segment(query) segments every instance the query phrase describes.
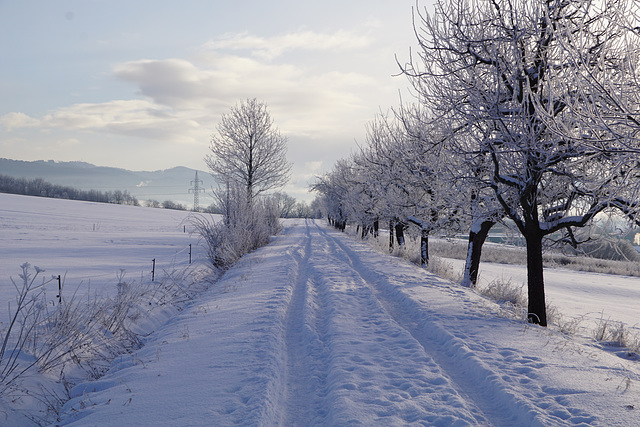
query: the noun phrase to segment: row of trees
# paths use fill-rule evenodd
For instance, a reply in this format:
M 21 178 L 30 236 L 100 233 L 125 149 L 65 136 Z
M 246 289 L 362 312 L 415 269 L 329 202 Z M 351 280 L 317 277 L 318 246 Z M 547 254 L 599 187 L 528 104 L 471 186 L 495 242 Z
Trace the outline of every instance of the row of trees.
M 279 218 L 322 218 L 323 212 L 318 197 L 310 203 L 303 201 L 299 201 L 294 197 L 282 192 L 276 192 L 260 197 L 270 203 L 274 204 L 275 208 L 279 214 Z M 218 200 L 206 208 L 204 212 L 215 214 L 224 214 L 219 198 L 217 197 Z M 220 188 L 215 192 L 220 193 Z
M 54 184 L 48 182 L 40 178 L 31 179 L 10 177 L 11 176 L 0 175 L 0 192 L 13 194 L 74 200 L 79 200 L 103 203 L 108 203 L 138 206 L 139 204 L 137 198 L 125 191 L 118 190 L 112 191 L 82 190 L 71 187 Z
M 132 195 L 126 190 L 105 191 L 91 190 L 82 190 L 72 187 L 55 184 L 50 183 L 41 178 L 30 179 L 13 177 L 4 175 L 0 175 L 0 192 L 4 193 L 43 197 L 116 204 L 139 206 L 140 203 L 136 197 Z M 156 200 L 147 200 L 142 203 L 148 207 L 181 210 L 188 209 L 184 205 L 167 200 L 162 203 Z
M 177 210 L 187 210 L 187 206 L 183 204 L 174 202 L 170 200 L 166 200 L 162 202 L 162 203 L 158 201 L 153 199 L 149 199 L 144 202 L 145 207 L 159 208 Z
M 320 204 L 320 200 L 317 198 L 310 203 L 306 203 L 305 201 L 298 201 L 293 197 L 283 192 L 275 192 L 269 196 L 277 206 L 281 218 L 320 218 L 322 215 L 322 210 Z
M 640 6 L 632 0 L 584 1 L 575 0 L 437 0 L 434 13 L 416 13 L 414 27 L 420 50 L 400 69 L 408 78 L 417 102 L 394 109 L 392 114 L 378 117 L 369 124 L 366 142 L 358 153 L 346 160 L 339 161 L 331 172 L 319 178 L 313 188 L 322 195 L 329 218 L 340 227 L 349 222 L 360 224 L 364 230 L 374 230 L 379 221 L 387 221 L 398 242 L 409 223 L 420 227 L 423 264 L 428 262 L 428 236 L 435 230 L 470 234 L 464 284 L 475 285 L 482 246 L 491 226 L 506 219 L 516 227 L 526 242 L 527 258 L 528 317 L 531 322 L 547 326 L 542 256 L 545 243 L 579 245 L 589 234 L 577 232 L 605 214 L 619 213 L 637 224 L 640 207 Z

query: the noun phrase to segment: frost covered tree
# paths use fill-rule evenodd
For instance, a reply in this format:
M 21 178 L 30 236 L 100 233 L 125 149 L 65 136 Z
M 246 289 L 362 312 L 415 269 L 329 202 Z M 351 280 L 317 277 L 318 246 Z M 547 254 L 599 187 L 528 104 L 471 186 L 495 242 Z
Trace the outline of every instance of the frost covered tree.
M 280 213 L 280 218 L 289 218 L 294 216 L 296 205 L 296 199 L 293 197 L 283 192 L 275 192 L 270 196 L 273 201 L 276 205 Z
M 391 205 L 407 223 L 417 227 L 420 235 L 420 255 L 421 265 L 427 266 L 429 262 L 428 237 L 435 231 L 454 230 L 460 217 L 457 212 L 456 194 L 448 168 L 450 163 L 444 160 L 449 155 L 437 141 L 441 139 L 437 125 L 424 120 L 425 112 L 418 105 L 404 106 L 395 112 L 396 125 L 392 132 L 396 135 L 393 139 L 394 143 L 390 146 L 391 154 L 398 162 L 390 182 L 394 189 L 395 197 L 389 199 Z
M 282 137 L 274 125 L 265 104 L 254 99 L 249 99 L 230 109 L 229 113 L 223 115 L 217 127 L 218 133 L 212 136 L 209 154 L 204 157 L 212 175 L 218 180 L 219 188 L 213 193 L 216 199 L 215 210 L 223 214 L 223 221 L 217 223 L 199 219 L 195 220 L 195 225 L 209 246 L 209 254 L 214 266 L 225 270 L 244 254 L 267 243 L 270 236 L 278 233 L 282 229 L 279 220 L 281 211 L 273 200 L 259 196 L 265 192 L 282 186 L 288 181 L 291 165 L 286 159 L 286 138 Z
M 344 232 L 349 218 L 347 213 L 350 209 L 349 196 L 354 193 L 353 186 L 354 181 L 353 176 L 354 171 L 352 162 L 345 159 L 341 159 L 336 162 L 332 171 L 316 178 L 316 182 L 311 185 L 311 190 L 320 194 L 322 198 L 323 210 L 329 222 L 335 227 Z
M 402 245 L 404 229 L 411 224 L 419 228 L 420 242 L 420 259 L 423 266 L 427 266 L 429 259 L 428 244 L 430 233 L 436 230 L 451 229 L 459 217 L 455 212 L 457 206 L 451 199 L 454 192 L 451 185 L 450 175 L 440 157 L 443 153 L 440 146 L 432 142 L 438 138 L 437 126 L 423 126 L 419 106 L 402 107 L 392 115 L 379 115 L 367 125 L 366 143 L 352 160 L 359 170 L 361 192 L 367 194 L 369 203 L 360 205 L 368 212 L 375 212 L 378 218 L 383 218 L 389 221 L 390 238 L 390 249 L 393 249 L 395 231 L 397 243 Z
M 267 191 L 282 187 L 289 180 L 291 165 L 286 158 L 287 147 L 285 137 L 281 136 L 279 130 L 275 127 L 265 104 L 255 99 L 249 99 L 232 108 L 229 113 L 222 115 L 221 120 L 217 127 L 218 134 L 211 137 L 210 153 L 205 157 L 205 161 L 211 172 L 221 183 L 235 187 L 239 187 L 245 190 L 248 203 L 251 204 L 255 197 Z
M 399 180 L 404 169 L 400 158 L 402 154 L 399 148 L 403 136 L 397 122 L 387 115 L 380 114 L 367 124 L 367 131 L 365 143 L 361 148 L 359 154 L 354 160 L 366 178 L 366 184 L 374 202 L 378 219 L 383 218 L 388 225 L 389 231 L 389 250 L 392 251 L 396 240 L 399 246 L 405 241 L 403 233 L 406 226 L 406 216 L 403 210 L 407 194 L 406 188 Z
M 403 67 L 419 97 L 446 130 L 450 151 L 469 166 L 463 174 L 464 179 L 477 181 L 475 187 L 483 191 L 490 189 L 507 217 L 516 225 L 526 241 L 529 322 L 547 325 L 542 261 L 543 241 L 550 237 L 577 245 L 574 228 L 588 225 L 598 214 L 619 208 L 631 219 L 637 214 L 639 191 L 640 118 L 638 96 L 640 92 L 638 66 L 640 62 L 638 4 L 630 0 L 590 1 L 564 0 L 437 0 L 434 14 L 419 14 L 416 33 L 420 47 L 418 57 Z

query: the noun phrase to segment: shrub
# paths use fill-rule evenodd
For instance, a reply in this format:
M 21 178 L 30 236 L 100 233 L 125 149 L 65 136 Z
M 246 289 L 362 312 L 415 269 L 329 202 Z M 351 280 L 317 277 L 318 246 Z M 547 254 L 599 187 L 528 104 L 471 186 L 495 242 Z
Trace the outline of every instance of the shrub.
M 249 209 L 244 197 L 235 197 L 226 200 L 226 205 L 220 210 L 224 212 L 222 220 L 217 222 L 200 215 L 192 217 L 192 223 L 196 229 L 206 242 L 208 257 L 216 268 L 225 270 L 237 262 L 243 255 L 269 243 L 270 237 L 279 233 L 282 229 L 277 206 L 268 199 L 254 200 Z
M 593 331 L 593 338 L 597 340 L 597 341 L 609 343 L 620 347 L 627 348 L 632 352 L 636 353 L 640 352 L 640 337 L 638 334 L 634 334 L 623 322 L 613 321 L 609 319 L 605 319 L 601 316 L 596 327 Z
M 482 295 L 499 303 L 505 303 L 517 307 L 526 307 L 527 301 L 523 291 L 524 284 L 519 286 L 512 284 L 511 279 L 505 280 L 495 280 L 491 282 L 485 287 L 478 288 L 478 292 Z
M 24 357 L 26 349 L 37 334 L 37 329 L 43 309 L 39 299 L 47 282 L 43 280 L 42 286 L 33 287 L 36 279 L 45 270 L 35 267 L 36 273 L 32 276 L 28 262 L 21 265 L 22 273 L 18 276 L 23 280 L 19 286 L 11 277 L 12 282 L 18 293 L 15 307 L 12 312 L 10 304 L 10 321 L 2 332 L 2 345 L 0 349 L 0 396 L 6 393 L 23 374 L 38 363 L 39 359 L 31 357 Z
M 599 239 L 580 244 L 575 250 L 571 248 L 565 248 L 565 251 L 570 254 L 583 254 L 589 257 L 606 260 L 621 261 L 632 261 L 636 262 L 640 261 L 640 254 L 635 250 L 630 242 L 626 240 L 618 240 L 612 241 L 605 238 Z

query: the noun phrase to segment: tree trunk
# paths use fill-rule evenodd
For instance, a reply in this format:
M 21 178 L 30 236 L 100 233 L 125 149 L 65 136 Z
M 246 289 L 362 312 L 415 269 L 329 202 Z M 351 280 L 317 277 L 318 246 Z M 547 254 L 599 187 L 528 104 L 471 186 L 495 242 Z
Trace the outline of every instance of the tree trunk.
M 528 295 L 528 322 L 543 326 L 547 326 L 545 293 L 544 289 L 543 270 L 542 241 L 543 235 L 539 227 L 529 227 L 525 236 L 527 252 L 527 273 Z
M 405 241 L 404 235 L 404 231 L 405 225 L 404 223 L 398 221 L 397 223 L 396 221 L 395 228 L 396 240 L 398 244 L 398 246 L 403 246 Z
M 389 252 L 392 253 L 394 248 L 394 222 L 395 221 L 391 220 L 389 222 Z
M 426 268 L 429 262 L 428 245 L 429 231 L 425 228 L 421 228 L 421 243 L 420 247 L 421 257 L 421 266 Z
M 495 225 L 496 221 L 486 220 L 478 224 L 474 223 L 469 233 L 468 249 L 467 256 L 462 284 L 464 286 L 473 288 L 477 285 L 477 281 L 481 256 L 482 248 L 485 241 L 491 228 Z
M 377 238 L 379 235 L 379 219 L 376 218 L 373 223 L 373 232 L 374 238 Z

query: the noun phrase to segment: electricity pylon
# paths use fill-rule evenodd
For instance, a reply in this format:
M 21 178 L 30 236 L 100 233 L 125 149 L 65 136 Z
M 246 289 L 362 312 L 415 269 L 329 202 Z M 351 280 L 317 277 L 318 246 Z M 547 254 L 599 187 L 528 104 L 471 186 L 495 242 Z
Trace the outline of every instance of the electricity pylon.
M 198 171 L 196 171 L 195 174 L 195 179 L 191 181 L 192 188 L 189 189 L 189 193 L 193 192 L 194 196 L 193 211 L 199 211 L 199 193 L 205 189 L 200 187 L 200 185 L 204 182 L 198 178 Z

